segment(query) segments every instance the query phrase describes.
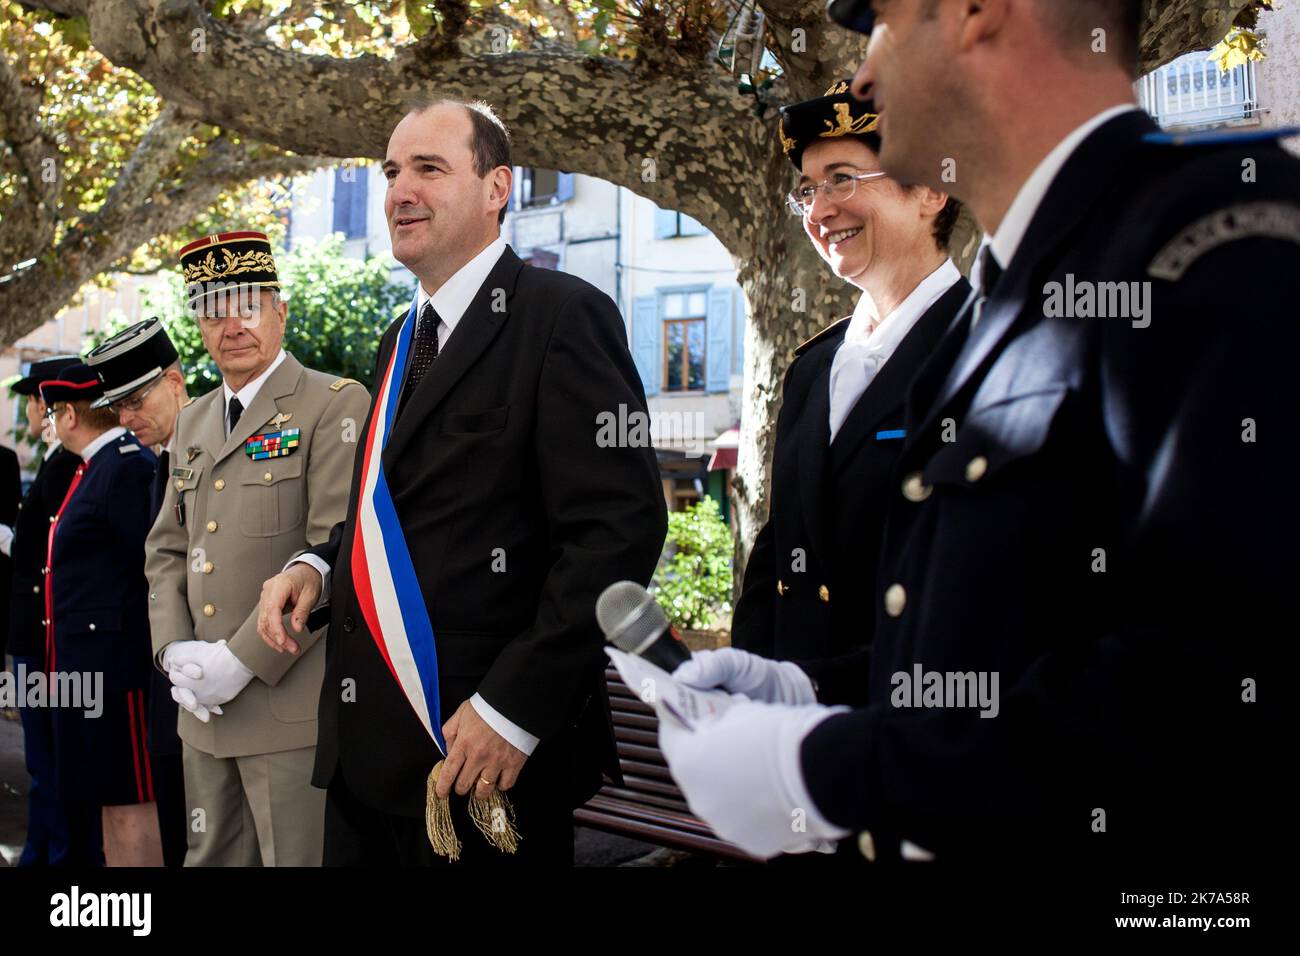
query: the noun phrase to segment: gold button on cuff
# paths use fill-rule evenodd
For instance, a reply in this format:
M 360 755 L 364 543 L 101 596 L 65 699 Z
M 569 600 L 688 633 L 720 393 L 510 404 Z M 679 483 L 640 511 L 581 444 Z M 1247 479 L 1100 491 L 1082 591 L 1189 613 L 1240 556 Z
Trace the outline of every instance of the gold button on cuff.
M 864 830 L 859 834 L 858 841 L 858 848 L 865 859 L 870 862 L 875 862 L 876 858 L 876 850 L 872 834 L 868 831 Z
M 263 480 L 270 483 L 273 479 L 273 474 L 269 472 L 265 472 L 263 476 Z
M 926 500 L 932 492 L 932 486 L 925 485 L 921 471 L 917 471 L 908 475 L 904 480 L 902 486 L 902 492 L 905 498 L 912 502 L 920 502 Z
M 218 523 L 214 520 L 210 520 L 206 526 L 207 531 L 210 533 L 216 532 L 218 529 Z
M 789 589 L 787 585 L 786 586 L 782 580 L 778 580 L 776 587 L 778 595 L 783 596 Z
M 204 617 L 212 617 L 216 614 L 216 609 L 214 605 L 210 603 L 204 605 L 203 610 Z
M 213 486 L 216 491 L 220 491 L 224 489 L 226 483 L 224 479 L 216 479 L 213 484 Z
M 906 603 L 906 593 L 904 587 L 898 583 L 894 583 L 884 593 L 884 605 L 886 613 L 892 617 L 899 617 L 903 611 Z
M 978 481 L 986 474 L 988 467 L 988 459 L 983 455 L 974 457 L 967 465 L 965 471 L 965 476 L 968 481 L 973 483 Z
M 202 573 L 207 574 L 213 573 L 214 568 L 214 564 L 209 561 L 202 564 Z
M 822 602 L 829 602 L 829 591 L 826 585 L 819 585 L 818 592 L 818 596 Z

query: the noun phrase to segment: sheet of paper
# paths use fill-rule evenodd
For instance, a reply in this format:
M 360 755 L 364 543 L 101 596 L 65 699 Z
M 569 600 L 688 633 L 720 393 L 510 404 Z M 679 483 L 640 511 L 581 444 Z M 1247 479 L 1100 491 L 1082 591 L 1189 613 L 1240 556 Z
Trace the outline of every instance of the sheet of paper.
M 606 652 L 626 685 L 642 700 L 652 706 L 660 720 L 671 720 L 692 731 L 697 727 L 720 716 L 737 698 L 723 690 L 699 690 L 676 681 L 668 672 L 644 659 L 621 650 L 611 645 L 606 645 Z

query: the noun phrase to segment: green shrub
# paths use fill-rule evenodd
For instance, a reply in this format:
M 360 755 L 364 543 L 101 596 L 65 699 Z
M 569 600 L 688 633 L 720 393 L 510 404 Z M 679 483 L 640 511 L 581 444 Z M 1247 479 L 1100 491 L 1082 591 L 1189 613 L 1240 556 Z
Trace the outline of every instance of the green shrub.
M 731 611 L 733 542 L 730 528 L 721 518 L 717 501 L 706 497 L 684 511 L 669 513 L 665 548 L 649 588 L 663 609 L 671 624 L 679 629 L 708 629 Z

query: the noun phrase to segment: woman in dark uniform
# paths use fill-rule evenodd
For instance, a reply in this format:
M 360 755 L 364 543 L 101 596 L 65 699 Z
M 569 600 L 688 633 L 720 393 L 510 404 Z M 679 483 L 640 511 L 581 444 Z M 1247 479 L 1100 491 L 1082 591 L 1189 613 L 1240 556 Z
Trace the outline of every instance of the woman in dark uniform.
M 90 407 L 102 394 L 102 387 L 92 370 L 79 363 L 40 387 L 62 445 L 83 459 L 49 532 L 47 658 L 52 675 L 69 675 L 65 687 L 80 686 L 81 700 L 54 700 L 56 773 L 64 802 L 102 806 L 105 863 L 110 866 L 162 866 L 152 771 L 146 739 L 145 699 L 152 665 L 143 546 L 151 523 L 150 488 L 155 466 L 155 456 L 117 423 L 113 411 Z

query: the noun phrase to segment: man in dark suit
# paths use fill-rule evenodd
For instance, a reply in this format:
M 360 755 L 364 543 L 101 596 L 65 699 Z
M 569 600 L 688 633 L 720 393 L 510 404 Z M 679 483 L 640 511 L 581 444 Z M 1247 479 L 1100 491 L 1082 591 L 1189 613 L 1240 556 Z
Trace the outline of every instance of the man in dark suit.
M 882 166 L 893 174 L 934 182 L 947 156 L 956 160 L 957 189 L 988 233 L 975 283 L 981 294 L 912 386 L 902 470 L 922 493 L 895 492 L 879 574 L 877 630 L 872 649 L 830 666 L 809 665 L 823 701 L 857 705 L 848 712 L 817 705 L 742 704 L 714 728 L 664 746 L 693 808 L 752 846 L 784 846 L 791 804 L 816 810 L 812 835 L 828 840 L 854 833 L 868 859 L 927 854 L 950 860 L 1069 863 L 1099 860 L 1217 864 L 1217 880 L 1274 849 L 1281 781 L 1271 739 L 1279 726 L 1261 689 L 1278 673 L 1279 621 L 1290 621 L 1300 515 L 1292 499 L 1300 474 L 1287 381 L 1300 344 L 1289 280 L 1300 266 L 1300 164 L 1264 135 L 1180 139 L 1162 133 L 1131 101 L 1139 32 L 1136 3 L 979 2 L 877 5 L 879 23 L 855 87 L 871 88 L 882 115 Z M 785 769 L 780 779 L 736 774 L 724 789 L 744 788 L 745 812 L 724 815 L 705 766 L 727 752 Z M 871 5 L 849 1 L 831 10 L 870 30 Z M 1223 771 L 1211 754 L 1249 770 L 1247 779 Z M 1105 53 L 1089 47 L 1094 26 L 1109 38 Z
M 75 356 L 60 356 L 33 362 L 28 375 L 13 385 L 13 392 L 26 397 L 26 417 L 29 436 L 34 440 L 45 437 L 48 442 L 15 523 L 12 547 L 13 575 L 8 621 L 9 649 L 16 671 L 25 670 L 29 674 L 46 670 L 45 649 L 46 639 L 45 576 L 49 526 L 65 497 L 81 458 L 64 448 L 46 419 L 47 410 L 39 392 L 39 385 L 79 362 Z M 99 807 L 83 812 L 73 829 L 75 834 L 87 834 L 80 847 L 71 847 L 65 808 L 58 799 L 54 771 L 52 710 L 47 707 L 24 707 L 20 709 L 24 738 L 24 755 L 30 779 L 27 810 L 28 830 L 18 866 L 55 866 L 85 863 L 84 849 L 99 859 Z
M 499 235 L 511 181 L 508 134 L 486 105 L 442 101 L 411 111 L 393 131 L 384 167 L 389 184 L 386 206 L 395 256 L 421 280 L 412 311 L 391 326 L 380 343 L 371 413 L 361 433 L 347 518 L 322 547 L 265 584 L 259 630 L 274 648 L 297 648 L 282 626 L 281 610 L 292 609 L 292 628 L 300 631 L 328 573 L 331 625 L 321 703 L 315 785 L 328 788 L 324 852 L 327 865 L 434 862 L 426 829 L 426 779 L 446 746 L 436 797 L 450 797 L 453 823 L 463 842 L 462 863 L 572 863 L 572 809 L 598 789 L 601 766 L 617 774 L 602 677 L 604 658 L 593 606 L 603 587 L 619 579 L 649 580 L 663 543 L 666 516 L 655 457 L 650 447 L 597 445 L 597 420 L 601 412 L 645 411 L 644 394 L 626 344 L 623 322 L 610 299 L 577 278 L 524 265 Z M 521 839 L 516 856 L 502 854 L 473 830 L 464 798 L 488 799 L 497 789 L 510 794 Z
M 801 175 L 787 202 L 798 215 L 811 242 L 837 275 L 863 291 L 854 312 L 801 345 L 786 375 L 774 456 L 770 517 L 756 538 L 733 619 L 732 646 L 765 656 L 785 659 L 818 658 L 846 653 L 871 642 L 874 603 L 869 560 L 878 550 L 898 456 L 904 444 L 903 404 L 907 386 L 948 327 L 971 291 L 945 252 L 960 204 L 927 186 L 902 186 L 880 172 L 873 106 L 851 97 L 848 80 L 841 80 L 821 97 L 783 108 L 780 135 L 784 152 Z

